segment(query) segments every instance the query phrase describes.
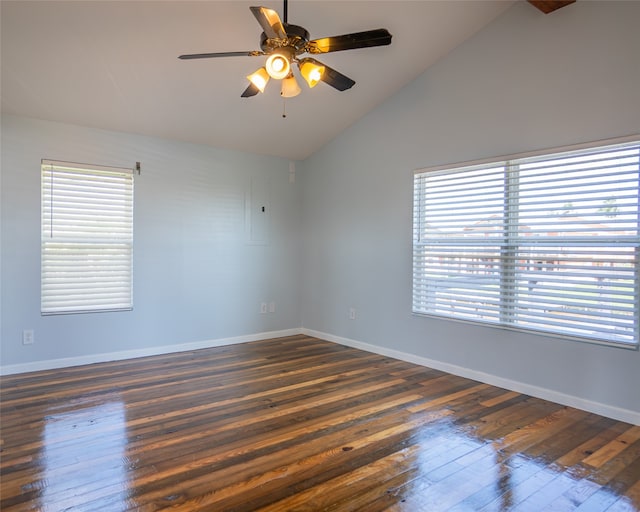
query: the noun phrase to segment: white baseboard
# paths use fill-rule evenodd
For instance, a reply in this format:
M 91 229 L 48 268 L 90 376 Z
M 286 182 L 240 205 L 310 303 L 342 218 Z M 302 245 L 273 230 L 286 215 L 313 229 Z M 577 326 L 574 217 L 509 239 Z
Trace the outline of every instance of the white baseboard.
M 97 363 L 122 360 L 155 355 L 159 355 L 208 348 L 223 346 L 301 334 L 302 330 L 297 328 L 259 333 L 234 337 L 185 343 L 106 353 L 94 354 L 83 356 L 31 362 L 28 363 L 0 366 L 0 375 L 6 375 L 61 368 Z
M 549 389 L 540 387 L 451 364 L 418 356 L 413 354 L 350 339 L 336 336 L 326 333 L 303 328 L 301 333 L 343 345 L 409 362 L 435 369 L 488 384 L 579 409 L 640 426 L 640 412 L 624 409 L 562 393 Z
M 105 362 L 209 348 L 302 334 L 420 365 L 539 398 L 640 426 L 640 413 L 584 399 L 552 390 L 508 379 L 463 367 L 388 348 L 305 328 L 293 328 L 284 330 L 258 333 L 240 336 L 131 350 L 41 361 L 10 365 L 0 366 L 0 375 L 7 375 Z

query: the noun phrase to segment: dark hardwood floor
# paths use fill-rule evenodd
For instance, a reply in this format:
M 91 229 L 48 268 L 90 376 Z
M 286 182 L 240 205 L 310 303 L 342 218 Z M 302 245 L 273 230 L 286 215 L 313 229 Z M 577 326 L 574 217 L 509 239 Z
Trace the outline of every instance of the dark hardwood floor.
M 404 362 L 304 336 L 284 338 L 195 351 L 5 377 L 1 378 L 1 511 L 150 511 L 168 508 L 180 511 L 488 511 L 637 511 L 640 506 L 640 427 Z

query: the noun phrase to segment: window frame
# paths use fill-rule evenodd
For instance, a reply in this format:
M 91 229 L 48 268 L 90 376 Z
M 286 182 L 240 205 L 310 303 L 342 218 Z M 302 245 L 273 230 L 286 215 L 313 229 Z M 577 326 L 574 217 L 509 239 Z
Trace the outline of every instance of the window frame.
M 427 223 L 426 213 L 419 210 L 425 206 L 422 202 L 425 195 L 426 180 L 419 179 L 428 176 L 445 175 L 477 169 L 496 167 L 504 167 L 505 181 L 510 175 L 508 166 L 529 160 L 559 158 L 572 153 L 587 152 L 602 148 L 627 144 L 631 144 L 633 148 L 640 145 L 640 134 L 626 137 L 599 141 L 479 160 L 431 167 L 414 171 L 413 197 L 412 289 L 412 314 L 419 317 L 429 317 L 526 333 L 635 350 L 640 348 L 640 321 L 638 313 L 640 309 L 640 211 L 640 190 L 631 215 L 635 215 L 638 222 L 638 227 L 632 240 L 633 248 L 630 252 L 636 256 L 632 263 L 634 303 L 632 307 L 635 317 L 632 321 L 634 341 L 624 341 L 587 336 L 566 332 L 527 327 L 513 323 L 508 317 L 513 308 L 503 305 L 518 293 L 505 300 L 510 292 L 510 287 L 517 286 L 514 268 L 509 269 L 505 262 L 518 262 L 515 253 L 524 246 L 513 244 L 522 238 L 508 232 L 513 223 L 504 219 L 514 211 L 509 202 L 514 201 L 518 203 L 519 187 L 512 188 L 506 181 L 502 201 L 505 213 L 501 221 L 504 244 L 502 246 L 498 272 L 500 284 L 496 293 L 500 317 L 498 321 L 492 320 L 480 320 L 434 310 L 444 308 L 436 306 L 438 298 L 425 300 L 426 292 L 417 290 L 420 286 L 425 287 L 427 271 L 422 267 L 427 249 L 419 250 L 426 243 L 420 239 L 422 226 Z M 446 242 L 446 236 L 442 236 L 441 243 Z M 518 204 L 515 211 L 521 211 Z M 521 307 L 520 303 L 516 303 L 516 308 Z M 422 302 L 416 299 L 422 296 Z
M 133 310 L 133 249 L 134 169 L 41 159 L 41 262 L 40 266 L 41 294 L 40 308 L 42 316 L 127 311 Z

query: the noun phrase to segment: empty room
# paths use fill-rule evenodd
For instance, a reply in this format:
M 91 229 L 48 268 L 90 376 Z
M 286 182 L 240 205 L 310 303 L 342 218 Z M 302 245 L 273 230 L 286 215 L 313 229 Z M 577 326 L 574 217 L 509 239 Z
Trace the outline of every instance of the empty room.
M 1 1 L 0 292 L 0 509 L 4 511 L 385 511 L 389 512 L 550 511 L 628 512 L 640 509 L 640 1 L 592 0 L 267 1 Z

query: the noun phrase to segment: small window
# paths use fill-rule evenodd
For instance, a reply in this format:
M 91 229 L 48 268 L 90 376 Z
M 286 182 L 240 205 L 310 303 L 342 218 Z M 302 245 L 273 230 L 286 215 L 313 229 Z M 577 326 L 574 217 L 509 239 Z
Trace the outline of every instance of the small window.
M 634 348 L 638 346 L 640 278 L 639 193 L 640 143 L 635 141 L 567 152 L 512 158 L 482 164 L 416 172 L 414 180 L 413 312 Z
M 57 314 L 128 310 L 132 309 L 133 194 L 133 170 L 43 160 L 41 168 L 42 178 L 41 215 L 41 314 Z

